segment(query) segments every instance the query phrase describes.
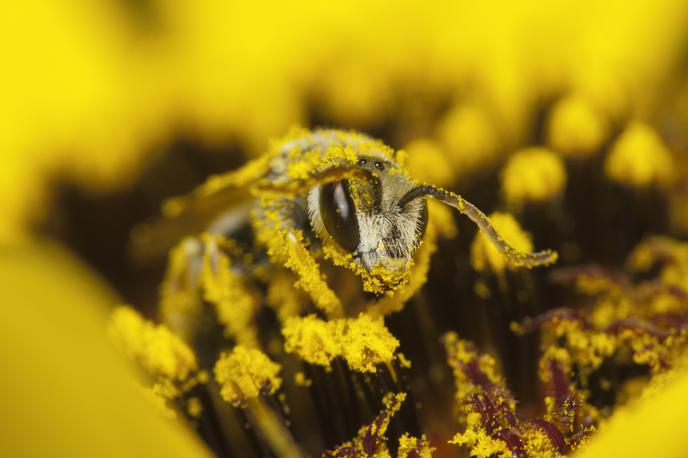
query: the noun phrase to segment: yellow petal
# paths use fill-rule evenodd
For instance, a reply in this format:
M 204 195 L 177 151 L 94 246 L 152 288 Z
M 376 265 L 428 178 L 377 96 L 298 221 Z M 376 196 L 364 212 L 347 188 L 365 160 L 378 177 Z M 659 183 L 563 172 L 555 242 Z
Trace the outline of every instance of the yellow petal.
M 42 244 L 5 249 L 0 257 L 3 303 L 0 319 L 0 403 L 3 411 L 0 423 L 0 440 L 3 456 L 102 457 L 148 457 L 152 456 L 179 457 L 210 456 L 207 452 L 181 424 L 164 418 L 134 382 L 127 365 L 108 340 L 106 330 L 108 308 L 114 303 L 114 297 L 98 280 L 65 251 L 51 244 Z
M 595 458 L 621 456 L 628 458 L 637 457 L 669 458 L 686 456 L 688 448 L 688 437 L 685 433 L 685 426 L 688 421 L 688 411 L 686 407 L 688 400 L 688 372 L 683 371 L 675 380 L 654 396 L 644 398 L 637 403 L 616 411 L 606 426 L 593 436 L 589 445 L 578 454 L 576 458 Z

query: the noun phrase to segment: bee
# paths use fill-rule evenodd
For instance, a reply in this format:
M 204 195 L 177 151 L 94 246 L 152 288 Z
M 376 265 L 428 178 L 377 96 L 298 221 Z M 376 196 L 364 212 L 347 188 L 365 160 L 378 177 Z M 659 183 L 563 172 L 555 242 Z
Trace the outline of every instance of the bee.
M 362 134 L 337 130 L 298 130 L 273 145 L 269 152 L 234 171 L 213 177 L 188 195 L 164 203 L 162 219 L 142 226 L 134 232 L 135 247 L 149 251 L 172 240 L 171 234 L 187 231 L 196 237 L 187 238 L 180 247 L 183 255 L 167 273 L 185 271 L 187 288 L 198 282 L 203 265 L 199 259 L 206 255 L 207 264 L 216 270 L 221 249 L 234 259 L 232 270 L 238 276 L 251 276 L 262 269 L 248 268 L 251 263 L 257 264 L 261 255 L 253 255 L 249 261 L 231 240 L 242 228 L 250 227 L 252 247 L 263 254 L 262 275 L 268 279 L 279 269 L 292 272 L 295 284 L 328 318 L 347 314 L 341 299 L 332 289 L 321 269 L 324 262 L 354 274 L 361 282 L 363 290 L 375 297 L 370 306 L 382 314 L 397 309 L 423 285 L 424 272 L 414 277 L 414 271 L 426 271 L 432 244 L 428 241 L 442 231 L 433 225 L 427 201 L 436 201 L 457 210 L 474 222 L 504 256 L 514 263 L 530 267 L 552 263 L 557 254 L 549 250 L 533 253 L 523 253 L 509 245 L 480 210 L 459 195 L 430 184 L 420 183 L 411 176 L 404 165 L 404 153 Z M 434 211 L 445 210 L 439 206 Z

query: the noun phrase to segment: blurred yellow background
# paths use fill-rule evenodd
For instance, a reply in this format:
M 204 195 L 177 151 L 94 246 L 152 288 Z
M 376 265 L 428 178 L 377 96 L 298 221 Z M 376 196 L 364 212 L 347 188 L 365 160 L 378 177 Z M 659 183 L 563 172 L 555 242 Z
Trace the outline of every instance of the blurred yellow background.
M 7 242 L 24 236 L 26 225 L 40 219 L 50 202 L 50 181 L 67 179 L 93 191 L 123 186 L 135 179 L 145 162 L 158 153 L 180 132 L 206 144 L 236 144 L 252 155 L 265 149 L 268 138 L 281 135 L 293 124 L 309 125 L 321 119 L 341 127 L 375 132 L 391 117 L 402 117 L 394 136 L 401 146 L 416 137 L 441 132 L 442 125 L 433 131 L 427 122 L 440 107 L 454 107 L 450 133 L 486 131 L 491 140 L 507 147 L 521 144 L 534 121 L 539 102 L 562 95 L 573 95 L 578 106 L 570 116 L 582 118 L 579 136 L 589 134 L 585 109 L 605 118 L 658 118 L 668 106 L 680 106 L 686 120 L 686 32 L 688 28 L 688 4 L 685 0 L 593 1 L 524 1 L 266 2 L 135 0 L 45 2 L 30 0 L 5 5 L 0 21 L 4 65 L 0 77 L 0 150 L 4 161 L 0 173 L 0 208 L 4 217 L 0 239 Z M 459 147 L 484 151 L 460 137 Z

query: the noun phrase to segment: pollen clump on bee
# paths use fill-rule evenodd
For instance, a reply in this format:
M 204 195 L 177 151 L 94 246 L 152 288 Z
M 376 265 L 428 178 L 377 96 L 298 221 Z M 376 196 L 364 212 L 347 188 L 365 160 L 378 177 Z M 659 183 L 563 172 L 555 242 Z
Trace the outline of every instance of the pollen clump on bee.
M 256 398 L 262 395 L 272 395 L 280 388 L 282 380 L 278 375 L 281 369 L 279 365 L 270 360 L 263 352 L 238 345 L 233 348 L 231 352 L 221 354 L 214 367 L 215 379 L 220 386 L 220 393 L 223 399 L 233 405 L 239 407 L 245 404 L 247 400 Z
M 395 292 L 403 288 L 409 281 L 410 269 L 408 268 L 397 271 L 392 271 L 381 265 L 377 265 L 369 271 L 361 263 L 357 262 L 351 254 L 345 251 L 335 243 L 332 237 L 326 237 L 322 247 L 324 258 L 330 260 L 337 266 L 345 267 L 361 278 L 363 290 L 372 293 L 393 296 Z
M 501 172 L 502 192 L 508 204 L 517 208 L 529 202 L 542 202 L 554 198 L 562 192 L 566 184 L 567 178 L 563 162 L 555 153 L 545 148 L 534 147 L 521 150 L 512 155 Z
M 484 272 L 491 271 L 495 273 L 501 273 L 508 269 L 512 269 L 519 266 L 510 261 L 494 246 L 483 232 L 478 232 L 473 241 L 471 247 L 471 264 L 474 269 L 479 272 Z M 531 252 L 533 248 L 530 234 L 523 230 L 517 221 L 511 214 L 497 212 L 490 215 L 489 217 L 495 227 L 500 233 L 504 240 L 521 252 Z
M 344 146 L 338 145 L 333 145 L 328 147 L 317 147 L 303 152 L 296 148 L 289 150 L 289 156 L 293 157 L 298 156 L 298 160 L 290 162 L 287 168 L 286 174 L 290 179 L 301 180 L 306 179 L 314 175 L 319 171 L 329 167 L 342 166 L 349 164 L 355 164 L 357 160 L 357 153 L 355 149 L 349 145 Z
M 634 188 L 644 188 L 652 185 L 665 186 L 671 182 L 674 172 L 674 166 L 671 154 L 655 130 L 648 125 L 640 122 L 635 122 L 630 124 L 614 144 L 611 151 L 606 159 L 604 166 L 606 174 L 611 180 Z

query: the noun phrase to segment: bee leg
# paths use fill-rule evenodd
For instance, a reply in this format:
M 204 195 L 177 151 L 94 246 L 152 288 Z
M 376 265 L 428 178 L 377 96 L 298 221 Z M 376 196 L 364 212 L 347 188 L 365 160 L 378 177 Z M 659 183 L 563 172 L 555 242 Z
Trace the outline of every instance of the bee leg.
M 224 337 L 229 337 L 236 343 L 248 347 L 254 347 L 258 345 L 257 331 L 254 321 L 254 317 L 258 308 L 258 293 L 252 288 L 249 280 L 246 275 L 247 269 L 243 250 L 239 249 L 235 241 L 222 236 L 206 233 L 201 236 L 204 246 L 203 262 L 201 271 L 200 284 L 204 301 L 211 304 L 218 323 L 222 326 Z
M 160 291 L 160 302 L 159 311 L 161 320 L 186 342 L 191 343 L 194 339 L 195 332 L 203 311 L 203 305 L 199 287 L 203 256 L 203 243 L 200 238 L 186 237 L 170 251 L 165 276 Z
M 176 333 L 195 348 L 199 355 L 208 354 L 209 359 L 216 357 L 205 350 L 215 348 L 228 337 L 237 343 L 251 347 L 256 345 L 257 336 L 253 320 L 257 306 L 256 296 L 250 288 L 242 269 L 238 269 L 238 253 L 232 253 L 233 241 L 222 236 L 205 233 L 199 237 L 187 237 L 171 251 L 165 279 L 162 286 L 160 310 L 162 320 Z
M 297 229 L 276 229 L 268 238 L 268 253 L 273 261 L 284 266 L 296 274 L 298 279 L 294 285 L 308 294 L 318 308 L 323 311 L 328 318 L 343 316 L 343 308 L 340 300 L 327 284 L 317 262 L 310 253 L 303 242 L 303 233 Z
M 301 315 L 304 310 L 310 305 L 310 297 L 301 290 L 292 287 L 298 278 L 293 272 L 285 269 L 278 269 L 275 271 L 271 272 L 266 297 L 266 304 L 274 310 L 280 322 L 284 323 L 288 318 Z

